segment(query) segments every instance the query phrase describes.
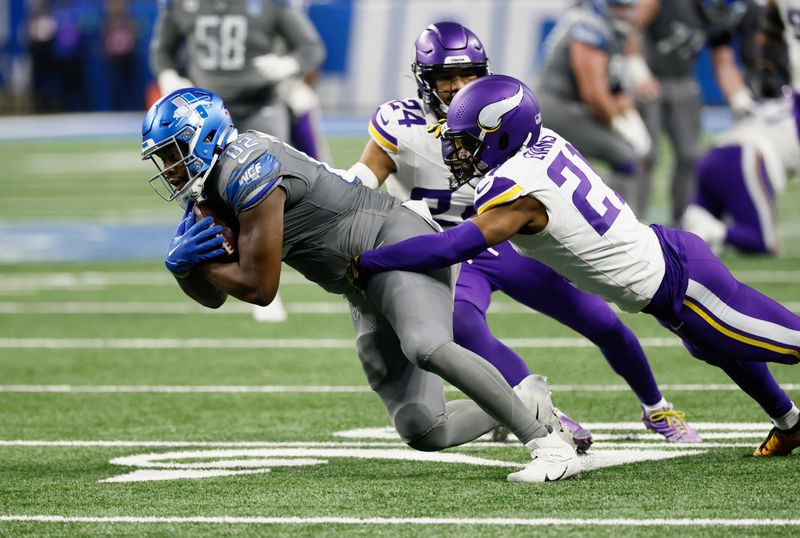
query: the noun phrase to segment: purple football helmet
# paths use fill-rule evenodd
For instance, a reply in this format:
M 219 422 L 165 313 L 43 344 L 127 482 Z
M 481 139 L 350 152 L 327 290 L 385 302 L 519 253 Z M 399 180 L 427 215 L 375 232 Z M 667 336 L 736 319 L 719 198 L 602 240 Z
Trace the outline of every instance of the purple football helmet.
M 419 98 L 436 114 L 442 117 L 446 115 L 448 107 L 437 94 L 435 80 L 436 76 L 447 70 L 472 70 L 476 76 L 481 77 L 489 74 L 488 58 L 481 42 L 474 33 L 459 23 L 451 22 L 439 22 L 430 25 L 419 35 L 415 43 L 415 60 L 412 64 L 412 69 L 417 85 Z
M 513 156 L 522 146 L 536 143 L 540 137 L 542 120 L 540 106 L 534 94 L 524 83 L 512 77 L 503 75 L 489 75 L 470 82 L 456 94 L 449 108 L 446 121 L 441 130 L 443 160 L 454 176 L 451 180 L 451 188 L 456 189 L 473 178 L 481 176 Z

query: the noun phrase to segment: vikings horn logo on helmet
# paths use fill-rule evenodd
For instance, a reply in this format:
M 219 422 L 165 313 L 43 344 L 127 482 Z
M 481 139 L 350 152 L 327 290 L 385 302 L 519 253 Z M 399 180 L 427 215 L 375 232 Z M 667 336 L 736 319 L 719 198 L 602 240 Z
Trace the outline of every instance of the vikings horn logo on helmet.
M 524 95 L 521 84 L 516 94 L 510 97 L 489 104 L 482 108 L 478 116 L 478 125 L 483 131 L 490 132 L 495 132 L 501 127 L 503 116 L 512 110 L 518 107 Z

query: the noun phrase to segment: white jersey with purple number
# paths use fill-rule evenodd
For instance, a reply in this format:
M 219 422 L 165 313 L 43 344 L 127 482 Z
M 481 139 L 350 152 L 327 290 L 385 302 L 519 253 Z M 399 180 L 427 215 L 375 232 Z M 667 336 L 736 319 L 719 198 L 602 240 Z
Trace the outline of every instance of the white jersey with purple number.
M 784 25 L 784 38 L 787 46 L 791 76 L 792 87 L 796 93 L 800 93 L 800 0 L 776 0 Z
M 474 215 L 473 202 L 473 188 L 466 186 L 452 192 L 449 187 L 450 172 L 443 162 L 440 142 L 427 131 L 427 126 L 438 123 L 436 117 L 425 110 L 420 99 L 391 100 L 377 108 L 370 121 L 369 128 L 370 136 L 389 156 L 395 164 L 397 171 L 388 177 L 386 182 L 388 193 L 404 201 L 411 199 L 424 201 L 428 206 L 435 221 L 444 227 L 456 225 Z
M 517 234 L 510 240 L 522 253 L 546 264 L 570 280 L 581 290 L 596 294 L 626 311 L 635 312 L 644 308 L 655 294 L 665 274 L 665 262 L 657 236 L 651 228 L 639 222 L 625 201 L 604 183 L 591 166 L 565 139 L 549 129 L 542 129 L 538 143 L 518 153 L 481 180 L 475 191 L 475 207 L 478 214 L 523 196 L 532 196 L 545 206 L 550 221 L 543 231 L 531 235 Z

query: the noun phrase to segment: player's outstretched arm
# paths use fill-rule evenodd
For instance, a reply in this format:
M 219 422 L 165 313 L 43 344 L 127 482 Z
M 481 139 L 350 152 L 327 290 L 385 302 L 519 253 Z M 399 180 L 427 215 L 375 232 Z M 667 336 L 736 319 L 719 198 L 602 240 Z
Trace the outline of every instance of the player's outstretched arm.
M 283 216 L 286 194 L 282 188 L 276 188 L 258 204 L 239 215 L 238 262 L 226 263 L 210 263 L 200 269 L 205 280 L 218 289 L 248 303 L 264 306 L 270 304 L 277 294 L 280 278 L 283 236 Z
M 369 140 L 366 145 L 358 161 L 348 170 L 361 179 L 362 183 L 371 188 L 376 189 L 380 187 L 385 182 L 389 175 L 397 171 L 395 163 L 384 150 L 380 148 L 374 140 Z
M 353 265 L 353 279 L 359 285 L 365 284 L 369 277 L 377 273 L 392 270 L 400 270 L 424 272 L 452 265 L 473 258 L 487 248 L 507 240 L 518 233 L 535 233 L 542 230 L 547 223 L 547 214 L 540 202 L 529 196 L 524 196 L 509 203 L 491 208 L 478 216 L 444 232 L 424 235 L 410 238 L 401 242 L 364 252 Z

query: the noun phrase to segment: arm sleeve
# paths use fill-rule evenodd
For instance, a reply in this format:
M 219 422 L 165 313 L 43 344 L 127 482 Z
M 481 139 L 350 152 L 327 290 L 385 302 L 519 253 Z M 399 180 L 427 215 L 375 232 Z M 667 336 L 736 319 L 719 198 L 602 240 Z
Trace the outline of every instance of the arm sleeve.
M 290 52 L 300 63 L 302 73 L 307 74 L 318 69 L 326 57 L 326 51 L 321 38 L 313 25 L 306 15 L 297 9 L 289 7 L 282 7 L 278 17 L 277 30 L 286 41 Z
M 149 49 L 149 59 L 151 70 L 155 76 L 166 69 L 173 69 L 180 72 L 181 70 L 176 60 L 178 51 L 184 40 L 180 30 L 174 23 L 172 11 L 173 3 L 169 1 L 162 1 L 160 5 Z
M 488 248 L 485 238 L 479 228 L 472 222 L 467 221 L 442 233 L 427 234 L 410 238 L 395 244 L 364 252 L 359 258 L 360 270 L 368 275 L 391 270 L 401 270 L 423 272 L 449 266 L 473 258 Z
M 227 181 L 220 191 L 221 196 L 226 203 L 237 216 L 243 212 L 257 205 L 282 183 L 283 177 L 280 164 L 274 156 L 266 152 L 237 171 L 229 175 Z

